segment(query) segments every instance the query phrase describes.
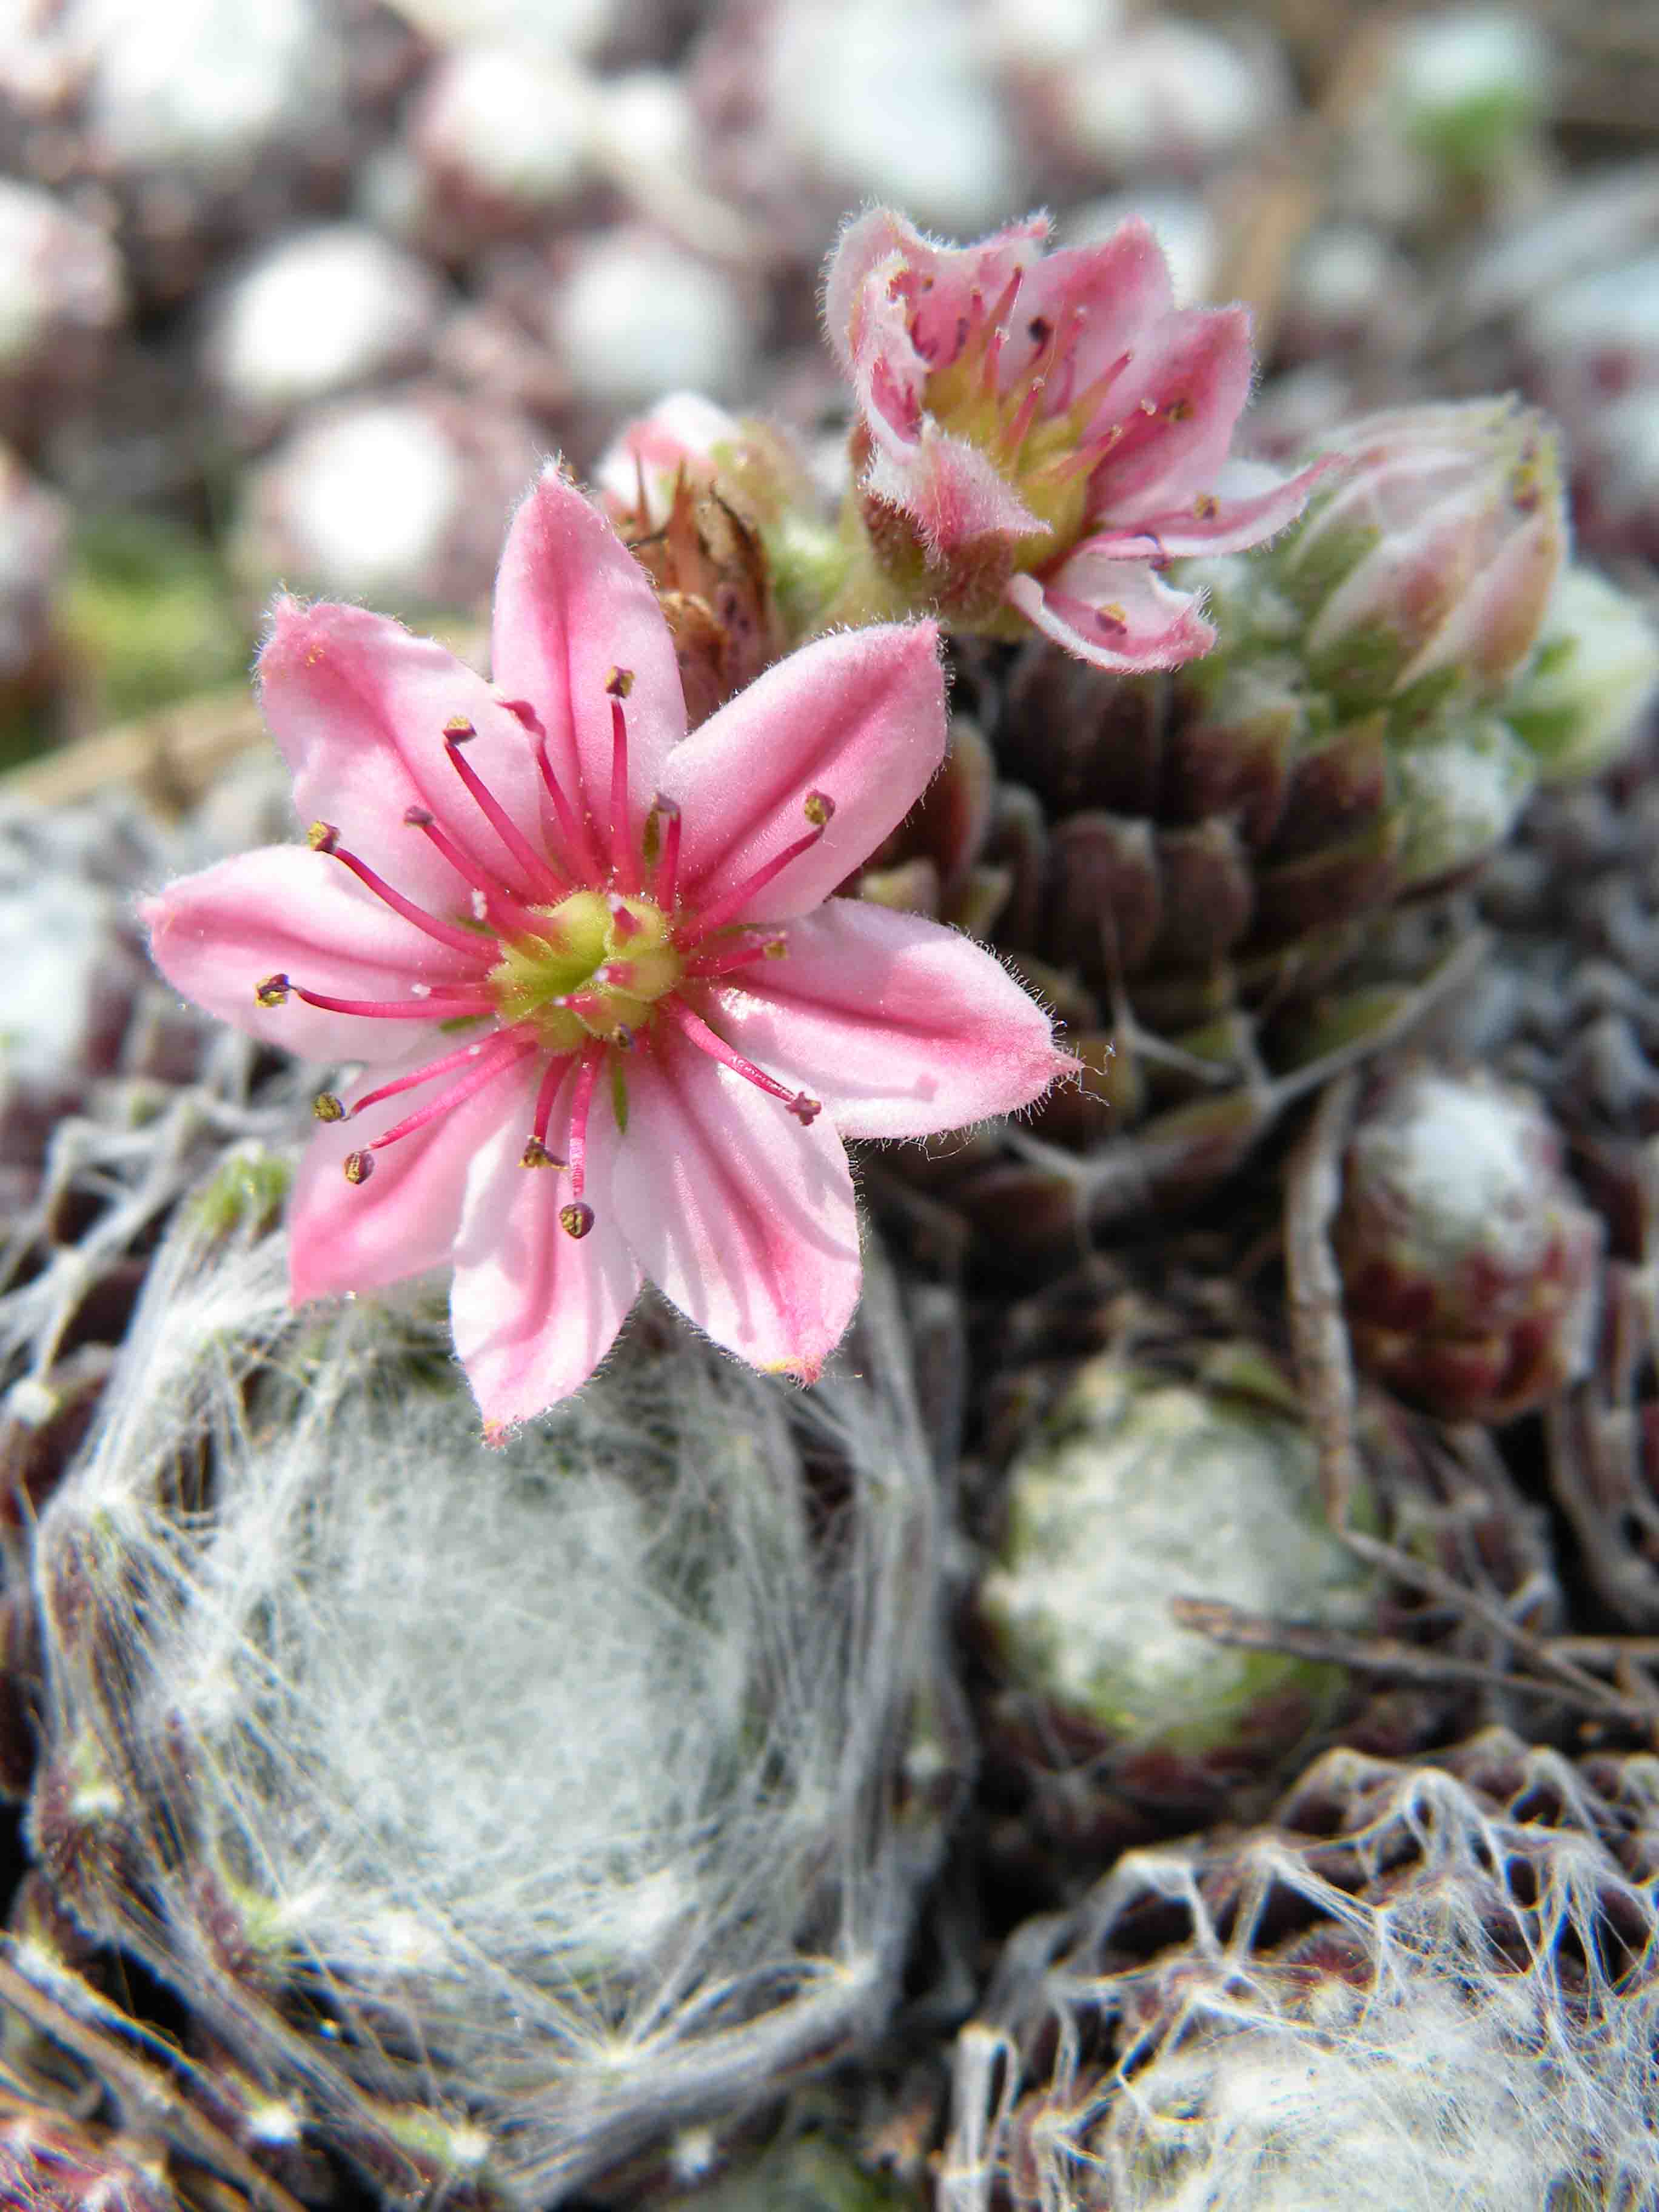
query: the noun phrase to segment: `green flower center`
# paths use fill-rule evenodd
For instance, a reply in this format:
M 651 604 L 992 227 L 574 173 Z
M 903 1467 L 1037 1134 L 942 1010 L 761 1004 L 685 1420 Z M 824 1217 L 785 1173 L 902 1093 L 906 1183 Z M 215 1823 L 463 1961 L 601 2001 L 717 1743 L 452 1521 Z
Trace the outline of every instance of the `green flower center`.
M 523 1024 L 550 1052 L 567 1054 L 592 1037 L 620 1042 L 651 1020 L 656 1002 L 676 988 L 684 973 L 670 919 L 652 899 L 640 895 L 581 890 L 550 906 L 535 908 L 544 925 L 536 933 L 502 940 L 502 955 L 486 979 L 505 1024 Z

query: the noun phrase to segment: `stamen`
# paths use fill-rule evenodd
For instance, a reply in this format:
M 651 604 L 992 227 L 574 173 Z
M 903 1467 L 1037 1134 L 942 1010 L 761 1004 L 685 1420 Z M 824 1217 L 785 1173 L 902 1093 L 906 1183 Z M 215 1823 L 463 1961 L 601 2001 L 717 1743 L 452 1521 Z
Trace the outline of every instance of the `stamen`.
M 543 926 L 543 917 L 498 883 L 493 881 L 438 826 L 431 812 L 423 807 L 411 806 L 405 810 L 404 823 L 420 830 L 465 880 L 473 887 L 473 909 L 478 919 L 488 923 L 498 933 L 536 935 Z M 481 957 L 483 951 L 476 934 L 459 933 L 476 957 Z
M 787 956 L 787 942 L 781 933 L 762 940 L 720 949 L 691 963 L 685 972 L 690 980 L 711 980 L 757 963 Z
M 697 942 L 738 915 L 743 908 L 784 869 L 819 841 L 835 812 L 835 802 L 824 793 L 811 791 L 806 794 L 803 810 L 812 827 L 809 833 L 780 852 L 741 884 L 696 914 L 689 925 L 678 933 L 678 942 L 683 949 Z
M 679 999 L 671 996 L 659 1002 L 659 1009 L 692 1044 L 782 1103 L 804 1127 L 810 1125 L 822 1109 L 821 1102 L 801 1091 L 793 1093 L 734 1050 Z
M 459 749 L 477 734 L 470 721 L 447 724 L 444 732 L 446 749 L 451 762 L 470 793 L 501 839 L 542 896 L 556 899 L 570 888 L 570 879 L 553 867 L 536 851 Z
M 602 877 L 606 872 L 595 853 L 586 824 L 579 816 L 556 777 L 543 734 L 538 746 L 537 759 L 543 782 L 551 801 L 568 855 L 589 878 Z
M 483 952 L 476 935 L 434 917 L 392 887 L 360 858 L 338 844 L 338 830 L 332 825 L 319 822 L 313 824 L 307 838 L 313 849 L 337 859 L 387 906 L 428 936 L 477 960 Z M 410 809 L 404 820 L 418 810 Z
M 449 991 L 437 987 L 425 997 L 412 1003 L 401 1000 L 356 1001 L 312 992 L 283 978 L 272 977 L 258 989 L 258 1002 L 263 1006 L 279 1005 L 289 994 L 320 1010 L 369 1018 L 406 1019 L 430 1023 L 441 1019 L 495 1012 L 495 1000 L 482 991 Z M 280 981 L 283 987 L 282 998 L 264 996 L 268 986 Z
M 631 672 L 613 670 L 605 689 L 610 696 L 613 743 L 611 799 L 611 848 L 615 877 L 625 893 L 639 890 L 639 874 L 629 826 L 628 749 L 626 722 L 622 701 L 633 684 Z
M 1024 271 L 1016 268 L 988 314 L 981 295 L 975 295 L 975 307 L 981 321 L 985 348 L 981 366 L 982 387 L 987 398 L 994 398 L 998 388 L 998 368 L 1015 301 L 1023 280 Z
M 313 1101 L 313 1110 L 315 1118 L 321 1122 L 334 1123 L 346 1118 L 346 1109 L 337 1095 L 325 1091 L 318 1094 Z
M 367 1182 L 374 1171 L 374 1163 L 371 1152 L 360 1150 L 347 1155 L 343 1164 L 343 1170 L 346 1180 L 354 1186 L 359 1186 Z
M 654 800 L 647 824 L 647 834 L 653 821 L 659 825 L 661 842 L 653 894 L 655 903 L 666 914 L 672 912 L 676 898 L 682 829 L 681 810 L 677 803 L 659 794 Z
M 544 727 L 532 704 L 526 699 L 502 701 L 503 707 L 514 715 L 528 732 L 538 739 L 544 738 L 545 733 Z
M 568 1067 L 568 1055 L 551 1058 L 540 1081 L 533 1113 L 532 1132 L 520 1164 L 526 1167 L 549 1164 L 562 1167 L 566 1164 L 548 1150 L 547 1142 L 552 1108 Z
M 1040 374 L 1033 374 L 1018 408 L 1010 420 L 1002 441 L 1005 458 L 1010 465 L 1015 464 L 1044 397 L 1046 380 Z
M 373 1105 L 444 1075 L 477 1065 L 485 1051 L 505 1038 L 516 1044 L 521 1041 L 503 1031 L 494 1039 L 476 1041 L 462 1046 L 435 1060 L 392 1079 L 357 1100 L 348 1110 L 343 1105 L 341 1115 L 319 1115 L 322 1119 L 354 1118 Z
M 596 1041 L 584 1048 L 574 1089 L 568 1139 L 572 1202 L 562 1210 L 560 1218 L 566 1232 L 576 1239 L 586 1235 L 593 1224 L 592 1209 L 583 1202 L 589 1116 L 597 1079 L 605 1057 L 605 1046 Z M 580 1223 L 574 1226 L 573 1216 Z
M 261 1008 L 272 1009 L 286 1004 L 291 988 L 288 975 L 277 972 L 261 981 L 253 988 L 256 1002 Z
M 413 1133 L 457 1109 L 536 1049 L 533 1041 L 507 1033 L 495 1040 L 495 1048 L 483 1051 L 471 1073 L 373 1141 L 367 1152 L 373 1153 Z M 375 1097 L 385 1097 L 447 1070 L 453 1065 L 453 1054 L 360 1101 L 354 1113 L 371 1103 Z M 348 1179 L 362 1180 L 349 1175 L 349 1161 L 366 1157 L 353 1153 L 347 1164 Z

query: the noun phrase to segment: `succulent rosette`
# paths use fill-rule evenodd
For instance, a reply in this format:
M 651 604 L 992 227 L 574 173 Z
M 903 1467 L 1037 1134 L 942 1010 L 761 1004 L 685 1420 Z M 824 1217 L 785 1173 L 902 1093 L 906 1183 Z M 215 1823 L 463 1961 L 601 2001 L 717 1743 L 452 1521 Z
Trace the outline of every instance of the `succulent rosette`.
M 1646 2203 L 1659 2183 L 1651 2111 L 1652 2040 L 1659 2003 L 1652 1879 L 1656 1805 L 1651 1759 L 1602 1757 L 1578 1765 L 1497 1727 L 1413 1765 L 1334 1749 L 1309 1768 L 1266 1824 L 1127 1855 L 1073 1912 L 1027 1923 L 1007 1946 L 983 2006 L 957 2040 L 953 2130 L 940 2163 L 939 2201 L 946 2212 L 1027 2212 L 1060 2203 L 1079 2212 L 1271 2212 L 1342 2204 L 1357 2212 L 1433 2212 L 1452 2202 L 1474 2212 Z
M 943 680 L 933 625 L 884 626 L 826 637 L 769 670 L 689 738 L 674 642 L 644 571 L 576 488 L 550 469 L 517 510 L 497 581 L 492 683 L 392 622 L 347 606 L 279 601 L 259 665 L 264 714 L 289 763 L 310 845 L 259 850 L 174 884 L 146 906 L 155 961 L 179 990 L 241 1029 L 316 1060 L 365 1062 L 368 1078 L 322 1096 L 290 1216 L 295 1299 L 374 1289 L 453 1259 L 455 1342 L 491 1431 L 532 1415 L 580 1387 L 608 1349 L 647 1275 L 718 1343 L 763 1367 L 812 1379 L 846 1328 L 860 1291 L 859 1232 L 844 1137 L 914 1137 L 1025 1106 L 1067 1066 L 1043 1012 L 985 951 L 937 924 L 828 896 L 896 825 L 937 770 L 945 746 Z
M 1349 461 L 1274 545 L 1188 565 L 1185 580 L 1208 591 L 1221 641 L 1207 657 L 1167 673 L 1110 673 L 1035 638 L 1004 668 L 988 651 L 969 663 L 992 752 L 966 805 L 922 809 L 881 856 L 872 892 L 972 919 L 1066 1017 L 1092 1099 L 1073 1089 L 1047 1102 L 1017 1161 L 989 1134 L 928 1165 L 933 1185 L 996 1236 L 996 1251 L 1045 1264 L 1129 1211 L 1182 1203 L 1237 1166 L 1282 1111 L 1334 1066 L 1380 1048 L 1422 1018 L 1457 968 L 1457 891 L 1509 839 L 1540 779 L 1582 776 L 1626 739 L 1651 677 L 1643 617 L 1616 595 L 1559 590 L 1568 537 L 1552 431 L 1542 416 L 1504 399 L 1379 412 L 1329 440 Z
M 1604 1228 L 1564 1172 L 1562 1138 L 1537 1096 L 1476 1071 L 1466 1076 L 1410 1063 L 1384 1073 L 1359 1117 L 1349 1146 L 1335 1242 L 1345 1281 L 1346 1316 L 1358 1357 L 1372 1373 L 1413 1401 L 1449 1419 L 1502 1420 L 1538 1405 L 1588 1368 L 1597 1304 Z
M 1291 477 L 1229 456 L 1253 378 L 1249 314 L 1243 307 L 1177 309 L 1164 252 L 1146 222 L 1131 218 L 1102 244 L 1044 253 L 1048 219 L 1033 216 L 967 248 L 935 245 L 891 210 L 876 209 L 848 227 L 828 264 L 824 313 L 831 342 L 853 383 L 860 413 L 853 440 L 859 499 L 874 560 L 899 599 L 936 602 L 953 627 L 1016 638 L 1033 626 L 1080 657 L 1111 671 L 1169 668 L 1206 653 L 1216 641 L 1196 593 L 1170 584 L 1160 572 L 1172 557 L 1233 551 L 1269 538 L 1298 515 L 1329 457 Z

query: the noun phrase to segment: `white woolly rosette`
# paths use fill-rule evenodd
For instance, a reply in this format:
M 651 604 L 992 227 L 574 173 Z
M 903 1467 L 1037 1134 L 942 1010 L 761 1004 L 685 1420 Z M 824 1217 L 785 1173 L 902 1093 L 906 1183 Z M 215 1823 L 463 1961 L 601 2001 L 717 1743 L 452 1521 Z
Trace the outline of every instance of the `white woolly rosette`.
M 953 1776 L 954 1692 L 941 1668 L 935 1482 L 909 1391 L 901 1315 L 877 1267 L 843 1364 L 809 1394 L 728 1363 L 667 1312 L 642 1309 L 606 1370 L 550 1418 L 491 1451 L 428 1294 L 292 1311 L 283 1237 L 235 1221 L 235 1182 L 185 1208 L 161 1252 L 90 1446 L 41 1520 L 37 1565 L 47 1687 L 33 1828 L 40 1858 L 82 1918 L 161 1975 L 257 2082 L 308 2112 L 313 2136 L 406 2193 L 477 2185 L 492 2203 L 550 2205 L 667 2128 L 757 2103 L 788 2076 L 855 2048 L 885 2021 L 916 1887 L 932 1867 Z
M 1659 2143 L 1651 2124 L 1659 2083 L 1659 1911 L 1652 1880 L 1659 1835 L 1659 1765 L 1650 1757 L 1601 1759 L 1595 1783 L 1565 1759 L 1495 1729 L 1414 1769 L 1337 1749 L 1312 1765 L 1269 1827 L 1127 1854 L 1073 1914 L 1029 1922 L 1009 1943 L 982 2011 L 956 2047 L 953 2125 L 939 2180 L 939 2212 L 1065 2207 L 1072 2212 L 1541 2212 L 1651 2203 L 1659 2184 Z

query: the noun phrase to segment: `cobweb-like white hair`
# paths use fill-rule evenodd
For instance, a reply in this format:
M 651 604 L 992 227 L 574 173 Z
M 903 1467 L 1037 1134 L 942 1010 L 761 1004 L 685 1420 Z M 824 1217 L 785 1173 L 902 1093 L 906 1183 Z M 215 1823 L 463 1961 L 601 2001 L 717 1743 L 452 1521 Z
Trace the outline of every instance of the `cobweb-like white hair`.
M 853 1350 L 861 1366 L 806 1395 L 733 1367 L 664 1315 L 646 1316 L 610 1370 L 541 1427 L 488 1451 L 437 1311 L 419 1303 L 290 1312 L 282 1237 L 225 1230 L 218 1206 L 187 1207 L 161 1253 L 89 1449 L 41 1520 L 36 1564 L 47 1671 L 45 1758 L 31 1817 L 40 1855 L 82 1917 L 165 1977 L 266 2091 L 303 2097 L 319 2136 L 405 2187 L 474 2180 L 514 2203 L 548 2203 L 668 2125 L 758 2100 L 793 2070 L 831 2058 L 884 2021 L 915 1886 L 933 1863 L 941 1799 L 938 1721 L 953 1711 L 937 1633 L 935 1489 L 901 1353 L 902 1321 L 878 1276 Z
M 959 2038 L 955 2069 L 955 2125 L 939 2191 L 942 2212 L 983 2212 L 989 2204 L 1075 2212 L 1580 2212 L 1659 2203 L 1659 1911 L 1651 1881 L 1659 1834 L 1659 1760 L 1621 1761 L 1615 1800 L 1601 1796 L 1565 1759 L 1493 1730 L 1468 1746 L 1463 1775 L 1331 1753 L 1311 1769 L 1271 1829 L 1127 1855 L 1073 1916 L 1030 1923 L 1010 1944 L 983 2016 Z M 1312 1813 L 1321 1832 L 1295 1833 Z

